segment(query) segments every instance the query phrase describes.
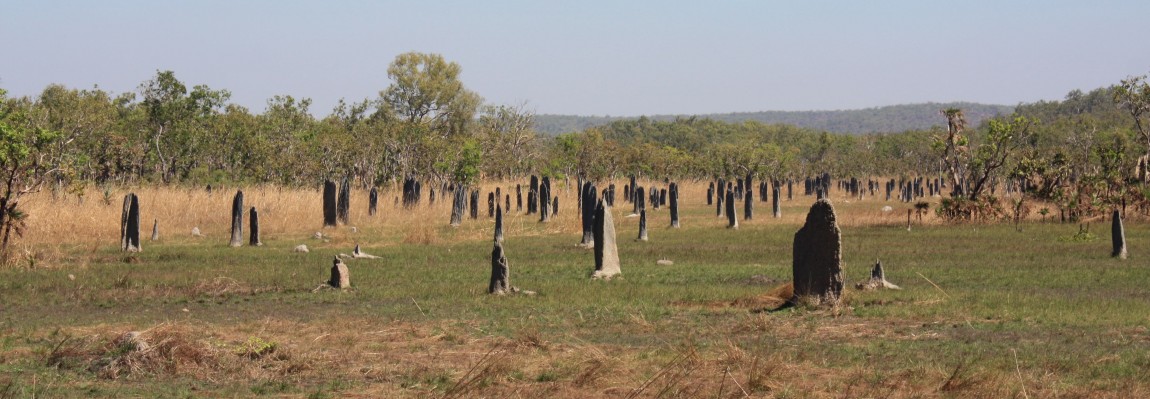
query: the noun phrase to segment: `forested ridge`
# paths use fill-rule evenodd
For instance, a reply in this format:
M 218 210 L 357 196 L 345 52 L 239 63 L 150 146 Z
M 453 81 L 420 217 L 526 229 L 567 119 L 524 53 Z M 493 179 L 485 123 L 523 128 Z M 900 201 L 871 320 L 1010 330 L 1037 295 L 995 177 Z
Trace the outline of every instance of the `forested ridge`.
M 772 111 L 690 115 L 651 115 L 644 118 L 657 121 L 673 121 L 677 119 L 695 118 L 708 119 L 731 123 L 753 121 L 769 124 L 787 124 L 799 127 L 836 133 L 858 134 L 923 130 L 946 125 L 938 116 L 939 109 L 956 108 L 963 109 L 969 122 L 976 125 L 991 117 L 1008 115 L 1015 110 L 1013 106 L 983 104 L 964 102 L 946 103 L 927 103 L 894 105 L 853 110 L 793 111 Z M 535 117 L 535 127 L 541 134 L 550 135 L 580 131 L 616 121 L 639 119 L 640 117 L 587 116 L 572 115 L 540 114 Z

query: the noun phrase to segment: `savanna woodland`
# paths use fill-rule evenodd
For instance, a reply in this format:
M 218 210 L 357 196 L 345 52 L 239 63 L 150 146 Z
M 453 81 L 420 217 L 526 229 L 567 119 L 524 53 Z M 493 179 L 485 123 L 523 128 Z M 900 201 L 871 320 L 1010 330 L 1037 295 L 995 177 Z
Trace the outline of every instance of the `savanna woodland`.
M 386 71 L 391 83 L 374 98 L 343 102 L 321 118 L 306 97 L 274 96 L 260 113 L 231 103 L 229 90 L 181 81 L 173 71 L 158 71 L 128 94 L 50 85 L 35 97 L 0 97 L 0 397 L 895 397 L 1150 397 L 1150 176 L 1150 84 L 1145 76 L 1115 77 L 1116 84 L 975 118 L 960 106 L 930 109 L 935 127 L 850 134 L 793 125 L 694 117 L 616 119 L 558 134 L 543 133 L 528 105 L 490 105 L 463 83 L 461 66 L 436 54 L 411 52 L 397 56 Z M 817 288 L 801 265 L 831 262 L 831 287 Z

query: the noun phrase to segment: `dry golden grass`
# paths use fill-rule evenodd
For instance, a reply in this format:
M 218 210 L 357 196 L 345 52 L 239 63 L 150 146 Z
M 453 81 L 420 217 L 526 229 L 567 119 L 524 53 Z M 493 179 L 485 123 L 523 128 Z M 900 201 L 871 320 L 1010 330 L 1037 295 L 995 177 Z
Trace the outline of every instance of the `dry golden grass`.
M 219 189 L 209 193 L 201 189 L 163 188 L 136 188 L 129 190 L 113 190 L 106 202 L 102 192 L 90 189 L 81 203 L 75 197 L 54 200 L 46 193 L 29 197 L 25 202 L 28 215 L 28 228 L 22 243 L 118 243 L 123 196 L 130 192 L 135 192 L 140 199 L 142 240 L 148 240 L 153 221 L 158 221 L 161 240 L 177 237 L 190 239 L 192 229 L 198 227 L 206 240 L 227 240 L 230 229 L 230 207 L 235 191 Z M 310 223 L 300 216 L 310 215 L 309 208 L 321 209 L 321 194 L 317 191 L 303 191 L 261 187 L 244 189 L 244 204 L 246 208 L 256 207 L 260 214 L 262 235 L 268 236 L 310 230 L 318 231 L 322 224 L 322 218 Z
M 146 249 L 153 221 L 158 223 L 161 240 L 226 242 L 230 233 L 230 208 L 235 188 L 217 188 L 210 193 L 200 188 L 168 188 L 138 187 L 131 189 L 112 189 L 107 198 L 97 189 L 88 190 L 81 201 L 74 196 L 54 198 L 48 191 L 30 195 L 22 199 L 22 207 L 28 215 L 27 228 L 18 245 L 37 247 L 43 244 L 53 245 L 114 244 L 118 242 L 123 196 L 132 191 L 140 198 L 142 238 Z M 399 235 L 405 243 L 434 244 L 439 238 L 434 228 L 446 225 L 450 212 L 451 197 L 437 194 L 434 204 L 428 204 L 426 188 L 421 206 L 405 210 L 396 204 L 399 193 L 392 190 L 380 190 L 379 215 L 370 218 L 367 213 L 367 190 L 355 190 L 352 195 L 350 219 L 357 229 L 374 229 Z M 261 236 L 269 238 L 292 237 L 306 238 L 324 229 L 322 225 L 322 193 L 318 190 L 291 189 L 271 186 L 243 187 L 245 212 L 254 206 L 260 214 Z M 547 224 L 540 226 L 536 215 L 528 216 L 514 210 L 505 210 L 505 233 L 536 235 L 579 231 L 581 224 L 577 209 L 577 190 L 559 179 L 553 182 L 553 193 L 560 199 L 560 214 Z M 913 208 L 913 203 L 886 202 L 878 198 L 852 199 L 837 190 L 832 196 L 841 226 L 906 225 L 906 211 Z M 755 220 L 743 222 L 741 203 L 737 210 L 741 224 L 779 223 L 800 226 L 805 220 L 807 200 L 796 196 L 796 200 L 783 202 L 782 218 L 772 218 L 769 202 L 755 201 Z M 500 186 L 503 195 L 511 194 L 511 207 L 515 208 L 514 183 L 499 182 L 480 185 L 480 219 L 487 219 L 487 194 Z M 684 182 L 680 184 L 681 202 L 698 205 L 704 201 L 707 184 L 703 182 Z M 916 213 L 913 217 L 912 225 L 943 223 L 934 214 L 938 199 L 930 199 L 932 209 L 920 218 Z M 472 239 L 492 232 L 489 226 L 485 229 L 468 229 L 460 239 Z M 350 235 L 346 226 L 324 232 L 332 238 L 345 239 Z M 628 207 L 622 205 L 617 211 L 622 218 L 630 213 Z M 623 181 L 617 181 L 617 199 L 621 202 Z M 192 228 L 198 228 L 204 237 L 192 237 Z M 1039 216 L 1032 211 L 1027 220 L 1034 220 Z M 894 209 L 885 213 L 880 209 L 889 205 Z M 640 182 L 646 188 L 653 182 Z
M 111 190 L 106 202 L 103 191 L 88 189 L 81 202 L 75 196 L 55 198 L 48 192 L 29 195 L 22 200 L 22 207 L 28 215 L 27 229 L 16 245 L 41 251 L 48 247 L 62 245 L 118 245 L 123 196 L 131 191 L 140 198 L 142 245 L 147 248 L 153 222 L 158 222 L 161 241 L 186 242 L 226 243 L 230 233 L 230 211 L 235 189 L 216 188 L 210 193 L 201 188 L 141 188 Z M 440 241 L 439 229 L 446 225 L 450 214 L 451 197 L 437 194 L 434 203 L 429 203 L 426 188 L 420 205 L 407 210 L 397 205 L 398 192 L 383 189 L 379 193 L 379 213 L 373 217 L 368 215 L 367 190 L 355 190 L 351 196 L 350 225 L 324 229 L 322 225 L 322 195 L 321 191 L 260 186 L 244 188 L 245 224 L 247 208 L 255 207 L 259 213 L 261 236 L 265 238 L 308 238 L 318 231 L 336 242 L 352 242 L 357 236 L 349 228 L 377 230 L 387 237 L 400 237 L 405 244 L 433 244 Z M 514 183 L 489 183 L 480 186 L 479 218 L 487 221 L 487 193 L 500 186 L 503 195 L 511 194 L 511 210 L 505 210 L 505 234 L 536 235 L 580 231 L 581 222 L 576 211 L 577 199 L 575 192 L 566 188 L 560 180 L 553 183 L 553 194 L 560 198 L 560 212 L 546 225 L 537 224 L 538 216 L 515 211 Z M 460 228 L 455 239 L 470 240 L 492 234 L 492 225 L 478 228 Z M 192 228 L 198 228 L 203 237 L 192 237 Z

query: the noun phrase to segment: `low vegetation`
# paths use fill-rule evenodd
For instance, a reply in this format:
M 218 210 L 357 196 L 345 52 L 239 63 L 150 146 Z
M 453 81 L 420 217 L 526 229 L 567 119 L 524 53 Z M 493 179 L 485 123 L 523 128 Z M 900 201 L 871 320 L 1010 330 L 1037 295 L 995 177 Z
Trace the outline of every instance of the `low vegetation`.
M 1150 280 L 1143 253 L 1150 234 L 1143 219 L 1127 222 L 1130 260 L 1111 259 L 1106 219 L 1057 224 L 1035 212 L 1016 224 L 942 223 L 932 207 L 907 230 L 905 212 L 916 204 L 832 196 L 843 233 L 843 261 L 848 284 L 866 279 L 877 258 L 900 291 L 847 291 L 842 308 L 762 311 L 790 280 L 791 241 L 812 200 L 802 196 L 784 204 L 781 220 L 764 213 L 732 230 L 704 203 L 706 184 L 682 185 L 682 229 L 668 228 L 667 210 L 649 211 L 650 242 L 635 242 L 638 220 L 615 208 L 623 278 L 591 282 L 592 252 L 576 245 L 581 237 L 573 190 L 556 180 L 561 207 L 558 217 L 542 225 L 537 216 L 508 211 L 504 229 L 512 285 L 537 292 L 535 296 L 487 296 L 492 225 L 485 213 L 457 228 L 448 227 L 449 200 L 405 210 L 391 206 L 395 192 L 383 191 L 379 216 L 367 217 L 365 192 L 352 195 L 351 226 L 323 229 L 319 191 L 245 187 L 245 202 L 260 209 L 264 247 L 228 248 L 230 189 L 138 189 L 143 221 L 159 220 L 161 240 L 144 242 L 141 254 L 120 253 L 117 239 L 122 192 L 87 192 L 82 203 L 74 196 L 32 195 L 26 234 L 17 244 L 18 259 L 0 272 L 0 397 L 571 397 L 1137 397 L 1150 395 L 1150 302 L 1143 282 Z M 352 289 L 312 291 L 327 278 L 332 257 L 358 244 L 381 260 L 350 260 Z M 313 248 L 309 254 L 291 252 L 300 243 Z

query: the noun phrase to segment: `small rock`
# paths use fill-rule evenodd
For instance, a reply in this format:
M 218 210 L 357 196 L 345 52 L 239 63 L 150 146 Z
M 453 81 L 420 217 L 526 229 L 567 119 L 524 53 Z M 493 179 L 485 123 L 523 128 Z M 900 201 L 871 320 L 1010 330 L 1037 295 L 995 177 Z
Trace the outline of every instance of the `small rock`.
M 302 244 L 297 246 L 293 249 L 293 252 L 300 253 L 308 253 L 309 251 L 308 247 L 306 245 Z
M 349 228 L 350 229 L 352 233 L 357 233 L 358 231 L 357 227 L 353 226 Z
M 657 263 L 659 265 L 664 265 L 666 266 L 673 265 L 673 261 L 665 259 L 660 259 L 662 260 L 658 260 Z
M 881 208 L 881 211 L 885 213 L 888 213 L 893 211 L 893 208 L 890 206 L 885 206 Z
M 194 226 L 191 232 L 192 236 L 197 237 L 202 237 L 202 235 L 199 228 Z
M 312 236 L 316 239 L 322 239 L 324 238 L 322 232 L 317 232 Z

